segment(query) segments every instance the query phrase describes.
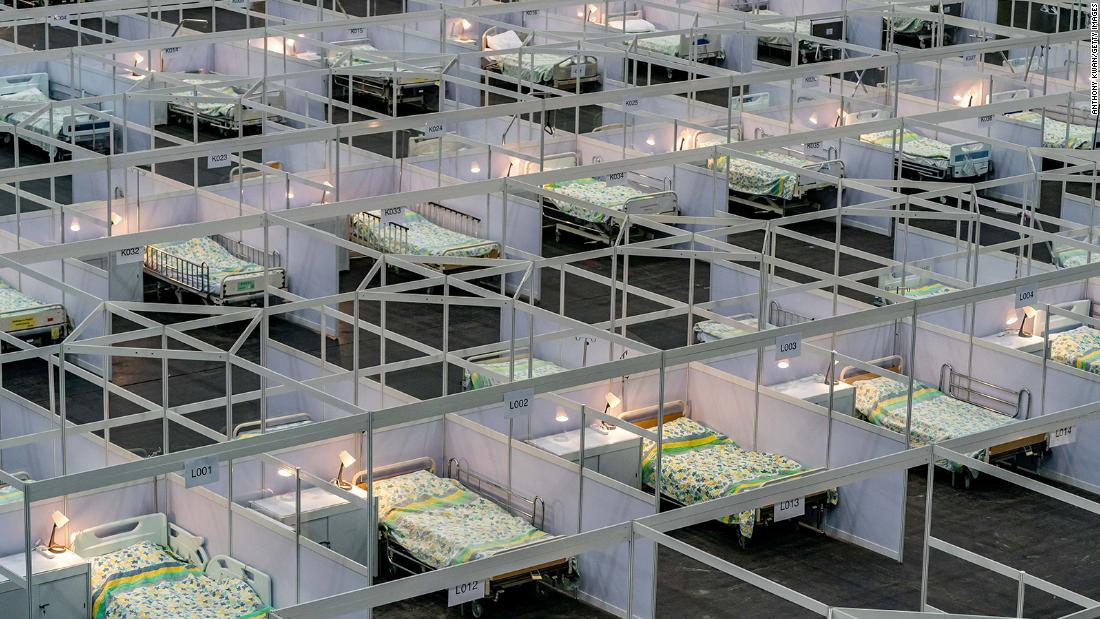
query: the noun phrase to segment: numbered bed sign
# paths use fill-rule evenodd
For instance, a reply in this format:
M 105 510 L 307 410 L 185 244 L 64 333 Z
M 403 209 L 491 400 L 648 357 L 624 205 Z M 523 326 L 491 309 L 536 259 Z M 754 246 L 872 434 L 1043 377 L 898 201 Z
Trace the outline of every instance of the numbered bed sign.
M 226 167 L 230 165 L 230 153 L 213 153 L 208 155 L 207 166 L 208 169 L 212 169 Z
M 220 476 L 220 468 L 216 457 L 205 457 L 185 461 L 184 468 L 185 486 L 188 488 L 206 485 L 214 483 L 218 481 Z
M 1053 447 L 1070 444 L 1076 442 L 1076 429 L 1074 425 L 1067 427 L 1059 428 L 1047 434 L 1047 443 L 1048 447 Z
M 800 356 L 801 350 L 802 337 L 800 333 L 796 333 L 788 335 L 777 337 L 775 341 L 775 354 L 777 359 L 790 359 Z
M 395 207 L 389 207 L 381 209 L 381 222 L 384 227 L 392 223 L 397 224 L 404 224 L 404 206 L 397 206 Z
M 486 582 L 482 580 L 478 580 L 453 586 L 448 590 L 448 606 L 455 606 L 463 603 L 480 599 L 486 596 L 487 590 Z
M 529 415 L 533 409 L 534 396 L 533 389 L 528 388 L 520 390 L 509 392 L 504 395 L 504 402 L 506 409 L 506 417 L 510 418 Z
M 126 264 L 140 262 L 143 260 L 144 254 L 144 246 L 136 246 L 117 251 L 116 260 L 116 264 Z
M 442 136 L 444 132 L 444 123 L 441 121 L 433 121 L 425 124 L 423 131 L 425 137 L 433 138 Z
M 1019 309 L 1024 307 L 1033 305 L 1036 301 L 1037 293 L 1035 285 L 1031 284 L 1016 286 L 1015 293 L 1015 308 Z
M 773 508 L 773 520 L 776 522 L 787 520 L 803 516 L 805 512 L 805 497 L 796 497 L 776 502 Z
M 802 80 L 802 86 L 805 88 L 813 88 L 818 86 L 818 77 L 813 75 L 808 76 L 804 76 Z
M 640 109 L 640 99 L 631 97 L 633 98 L 628 98 L 623 101 L 623 107 L 624 111 L 634 112 Z

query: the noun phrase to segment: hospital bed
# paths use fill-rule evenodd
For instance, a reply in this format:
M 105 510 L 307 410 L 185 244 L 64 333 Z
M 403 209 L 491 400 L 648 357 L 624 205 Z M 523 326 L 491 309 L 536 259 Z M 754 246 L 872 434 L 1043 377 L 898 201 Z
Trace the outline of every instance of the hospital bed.
M 0 482 L 0 506 L 21 502 L 24 496 L 22 491 L 4 482 Z M 32 479 L 29 473 L 25 471 L 15 471 L 12 476 L 22 481 L 31 481 Z
M 510 362 L 509 352 L 495 352 L 472 356 L 466 360 L 485 369 L 486 372 L 472 371 L 468 369 L 463 369 L 463 390 L 471 390 L 509 382 L 507 379 Z M 531 377 L 545 376 L 568 370 L 552 362 L 533 357 Z M 515 361 L 512 375 L 514 380 L 524 380 L 528 378 L 528 355 L 526 349 L 515 349 Z
M 90 562 L 91 617 L 118 616 L 167 619 L 185 616 L 211 616 L 218 610 L 225 616 L 244 618 L 264 617 L 272 609 L 271 577 L 256 569 L 226 555 L 207 556 L 204 540 L 169 522 L 164 514 L 157 513 L 120 520 L 81 531 L 73 537 L 72 550 Z
M 260 89 L 217 85 L 221 81 L 239 79 L 221 75 L 197 72 L 204 77 L 189 77 L 181 80 L 187 84 L 201 86 L 196 100 L 170 100 L 167 105 L 168 123 L 185 125 L 191 123 L 193 116 L 197 116 L 198 121 L 227 136 L 231 136 L 252 128 L 261 128 L 265 118 L 270 122 L 281 122 L 281 116 L 243 105 L 241 100 L 259 104 L 266 102 L 267 106 L 285 109 L 285 97 L 283 91 L 276 88 Z M 239 100 L 234 102 L 201 102 L 204 95 L 212 97 L 231 97 Z M 176 90 L 171 93 L 179 97 L 195 97 L 195 90 Z
M 69 324 L 67 313 L 62 304 L 43 303 L 0 280 L 0 329 L 12 336 L 27 340 L 38 340 L 48 342 L 58 341 L 67 335 Z
M 1035 334 L 1049 337 L 1049 356 L 1051 360 L 1094 374 L 1100 374 L 1100 330 L 1066 316 L 1052 313 L 1049 318 L 1049 324 L 1044 310 L 1039 310 L 1033 320 L 1032 330 Z M 1087 298 L 1053 305 L 1061 309 L 1084 316 L 1091 316 L 1092 301 Z M 1036 346 L 1030 351 L 1043 355 L 1044 346 Z M 1049 326 L 1049 331 L 1045 333 L 1040 332 Z
M 401 573 L 419 574 L 472 561 L 551 540 L 554 536 L 543 531 L 545 520 L 545 500 L 539 496 L 529 498 L 472 471 L 465 462 L 455 458 L 448 460 L 447 478 L 436 476 L 434 462 L 429 456 L 374 469 L 372 494 L 377 500 L 382 553 L 391 578 Z M 470 601 L 467 607 L 475 618 L 483 615 L 485 600 L 497 601 L 507 589 L 534 583 L 539 597 L 546 596 L 551 588 L 574 592 L 579 580 L 575 557 L 567 557 L 494 576 L 486 581 L 483 598 Z M 365 489 L 368 471 L 357 472 L 352 481 L 353 487 Z
M 303 412 L 273 417 L 267 419 L 265 432 L 268 433 L 296 428 L 311 423 L 312 419 L 308 413 Z M 248 438 L 260 435 L 263 425 L 261 420 L 239 423 L 233 427 L 232 438 L 236 439 L 243 438 Z
M 945 294 L 956 291 L 958 289 L 937 281 L 924 275 L 914 274 L 906 274 L 903 279 L 900 274 L 888 273 L 879 276 L 878 287 L 889 292 L 911 299 L 921 299 Z M 877 299 L 877 304 L 882 305 L 891 303 L 886 299 L 881 297 Z
M 624 45 L 633 45 L 637 40 L 637 49 L 687 60 L 713 64 L 717 65 L 726 59 L 722 45 L 721 34 L 698 30 L 690 33 L 685 33 L 662 36 L 641 36 L 624 41 Z M 646 35 L 660 31 L 656 25 L 644 19 L 642 11 L 633 11 L 628 13 L 612 14 L 602 20 L 595 15 L 590 19 L 594 23 L 605 26 L 609 30 L 631 34 Z
M 689 418 L 683 410 L 666 410 L 663 416 L 662 456 L 660 469 L 662 498 L 673 505 L 682 506 L 732 495 L 815 472 L 787 456 L 742 448 L 723 434 Z M 734 525 L 739 546 L 746 548 L 757 527 L 772 525 L 775 521 L 775 505 L 769 505 L 721 518 L 722 523 Z M 837 504 L 837 491 L 823 491 L 803 497 L 805 515 L 801 520 L 802 524 L 820 532 L 826 506 Z M 651 488 L 655 487 L 657 446 L 653 440 L 642 439 L 641 482 Z M 657 427 L 657 412 L 654 406 L 626 413 L 619 418 L 651 431 Z
M 114 134 L 111 121 L 86 112 L 70 112 L 69 106 L 57 105 L 51 110 L 36 114 L 37 110 L 31 109 L 10 112 L 5 109 L 16 106 L 43 106 L 52 102 L 49 76 L 46 72 L 0 77 L 0 121 L 12 124 L 29 121 L 22 127 L 32 132 L 99 152 L 110 152 L 112 139 Z M 46 152 L 50 157 L 71 158 L 70 152 L 45 142 L 33 139 L 23 134 L 22 139 Z M 5 142 L 9 142 L 13 135 L 5 131 L 2 135 Z
M 147 245 L 144 257 L 144 272 L 154 278 L 158 294 L 162 283 L 174 289 L 179 300 L 184 290 L 196 294 L 206 302 L 218 305 L 249 302 L 263 295 L 264 257 L 262 250 L 220 235 L 199 237 L 188 240 Z M 277 250 L 266 255 L 270 285 L 279 288 L 286 288 L 286 273 Z
M 729 205 L 745 205 L 762 212 L 774 212 L 784 216 L 788 211 L 800 208 L 819 208 L 819 204 L 812 200 L 810 193 L 818 189 L 833 187 L 830 183 L 810 178 L 800 174 L 746 159 L 734 158 L 729 163 L 728 171 Z M 763 158 L 800 168 L 838 177 L 844 177 L 844 162 L 838 159 L 819 160 L 809 159 L 801 153 L 790 149 L 782 149 L 786 152 L 757 151 L 757 155 Z M 698 147 L 726 144 L 725 137 L 703 132 L 696 138 Z M 707 162 L 707 168 L 722 170 L 727 169 L 727 155 L 721 154 L 716 161 L 711 157 Z
M 897 138 L 897 131 L 891 130 L 862 134 L 859 138 L 861 142 L 878 146 L 897 152 L 896 158 L 900 161 L 902 172 L 909 172 L 924 180 L 976 180 L 992 172 L 993 168 L 991 143 L 978 141 L 950 144 L 924 136 L 907 129 Z M 893 148 L 899 140 L 898 148 Z
M 740 322 L 752 329 L 749 329 L 714 320 L 706 320 L 698 322 L 693 327 L 697 342 L 702 343 L 735 337 L 740 335 L 758 330 L 758 322 L 754 314 L 748 313 L 734 315 L 729 317 L 733 321 Z M 784 309 L 776 300 L 772 300 L 769 305 L 768 327 L 782 327 L 811 321 L 814 319 L 792 311 Z
M 547 85 L 557 89 L 572 90 L 579 85 L 582 89 L 589 84 L 603 84 L 603 76 L 599 71 L 596 57 L 591 55 L 542 52 L 523 53 L 522 48 L 527 45 L 532 35 L 528 34 L 523 39 L 513 30 L 500 31 L 498 26 L 492 26 L 481 35 L 482 50 L 508 52 L 482 57 L 482 69 L 494 72 L 524 81 Z M 584 68 L 574 70 L 574 65 Z
M 411 135 L 408 140 L 407 157 L 414 157 L 424 155 L 445 155 L 455 153 L 470 147 L 468 143 L 458 139 L 452 134 L 447 133 L 439 137 L 429 137 L 421 135 Z
M 353 95 L 361 95 L 381 102 L 387 110 L 393 110 L 395 100 L 398 105 L 417 105 L 429 111 L 439 111 L 439 80 L 421 76 L 407 77 L 400 75 L 410 70 L 398 68 L 395 76 L 393 67 L 372 69 L 370 73 L 350 75 L 332 75 L 331 88 L 333 97 L 339 100 L 347 100 L 350 80 Z M 326 65 L 333 68 L 350 67 L 387 61 L 381 56 L 387 53 L 375 47 L 368 38 L 338 41 L 332 44 L 344 49 L 327 49 Z M 440 72 L 441 67 L 437 64 L 423 68 L 423 72 Z M 356 52 L 366 52 L 365 56 Z
M 435 203 L 431 202 L 403 208 L 400 223 L 391 221 L 383 226 L 381 211 L 365 211 L 352 216 L 350 222 L 350 240 L 385 253 L 390 253 L 444 258 L 458 257 L 495 258 L 501 256 L 501 245 L 497 242 L 476 237 L 481 228 L 481 219 Z M 460 269 L 464 266 L 442 262 L 431 266 L 443 271 Z
M 1055 109 L 1047 109 L 1045 119 L 1041 111 L 1024 110 L 1006 113 L 1003 117 L 1037 128 L 1042 127 L 1042 146 L 1050 148 L 1093 149 L 1098 143 L 1094 124 L 1078 124 L 1055 118 Z M 1032 95 L 1026 88 L 994 93 L 990 96 L 991 103 L 1000 103 L 1008 101 L 1027 99 Z M 1064 119 L 1066 114 L 1060 114 Z
M 948 364 L 941 366 L 938 389 L 914 380 L 911 419 L 909 423 L 911 443 L 916 446 L 936 443 L 1007 425 L 1030 417 L 1031 393 L 1025 388 L 1014 390 L 961 373 Z M 852 366 L 841 369 L 839 380 L 856 387 L 855 408 L 859 418 L 901 434 L 906 432 L 906 420 L 909 403 L 907 384 Z M 971 456 L 988 462 L 1006 462 L 1015 460 L 1017 455 L 1042 455 L 1046 448 L 1045 434 L 1028 437 L 982 450 Z M 954 473 L 963 473 L 963 485 L 968 487 L 975 474 L 957 463 L 941 461 L 936 464 Z M 886 368 L 885 363 L 891 363 L 890 369 L 898 373 L 903 371 L 904 363 L 899 354 L 869 362 Z
M 892 24 L 888 17 L 884 17 L 884 42 L 887 33 L 892 31 L 894 44 L 923 49 L 935 45 L 937 41 L 938 16 L 931 15 L 927 17 L 921 16 L 907 15 L 893 18 Z M 944 24 L 943 40 L 944 46 L 955 44 L 959 28 L 956 25 Z M 943 14 L 958 17 L 962 17 L 962 2 L 943 3 Z M 939 13 L 940 4 L 933 4 L 926 8 L 913 6 L 905 7 L 909 11 Z
M 812 19 L 806 18 L 785 22 L 759 25 L 764 29 L 777 31 L 784 34 L 773 36 L 758 36 L 758 59 L 773 58 L 783 60 L 782 64 L 790 65 L 792 43 L 787 33 L 795 32 L 799 34 L 840 41 L 844 29 L 844 21 L 839 18 Z M 799 54 L 798 65 L 836 60 L 841 56 L 840 48 L 801 39 L 798 46 Z M 779 17 L 782 13 L 762 8 L 756 14 Z
M 605 178 L 583 178 L 545 183 L 543 188 L 557 194 L 607 209 L 631 215 L 675 215 L 679 213 L 677 194 L 670 189 L 671 179 L 658 179 L 633 170 L 610 174 Z M 591 240 L 610 244 L 619 236 L 621 220 L 601 211 L 588 208 L 569 199 L 543 197 L 543 214 L 553 225 L 556 239 L 560 241 L 561 233 L 566 232 Z M 542 171 L 560 170 L 575 167 L 580 164 L 580 155 L 574 151 L 544 157 Z M 526 174 L 539 172 L 538 163 L 528 161 Z

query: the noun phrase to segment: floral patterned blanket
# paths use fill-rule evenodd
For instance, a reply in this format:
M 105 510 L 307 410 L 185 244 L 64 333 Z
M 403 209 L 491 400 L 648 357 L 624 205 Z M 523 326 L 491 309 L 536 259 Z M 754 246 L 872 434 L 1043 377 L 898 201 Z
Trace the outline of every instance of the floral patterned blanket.
M 486 374 L 464 370 L 464 389 L 469 390 L 491 386 L 502 378 L 495 375 Z M 551 362 L 535 358 L 533 368 L 531 372 L 532 377 L 543 376 L 565 371 L 565 369 Z M 515 359 L 513 371 L 513 380 L 523 380 L 528 378 L 528 362 L 527 357 Z M 507 377 L 509 364 L 508 360 L 478 363 L 483 367 L 503 377 Z
M 1065 245 L 1053 244 L 1053 257 L 1056 265 L 1062 268 L 1069 268 L 1086 264 L 1090 251 L 1083 249 Z M 1100 251 L 1092 251 L 1092 262 L 1100 261 Z
M 200 567 L 188 563 L 164 548 L 148 542 L 142 542 L 117 551 L 92 558 L 90 581 L 92 593 L 92 616 L 96 619 L 169 619 L 183 617 L 191 619 L 250 619 L 267 616 L 269 609 L 246 583 L 237 579 L 215 580 L 205 575 Z
M 389 230 L 383 231 L 381 224 L 380 211 L 371 211 L 372 218 L 363 213 L 358 213 L 352 217 L 352 224 L 357 235 L 368 242 L 370 246 L 384 252 L 428 256 L 490 257 L 499 255 L 501 246 L 496 242 L 471 236 L 437 225 L 413 210 L 406 208 L 403 213 L 404 219 L 402 225 L 407 232 L 398 235 Z
M 746 329 L 711 320 L 705 320 L 694 324 L 693 328 L 698 342 L 707 342 L 730 338 L 754 331 L 754 329 Z M 757 325 L 757 320 L 753 317 L 742 319 L 733 318 L 738 321 L 754 327 Z
M 661 466 L 661 489 L 663 494 L 683 504 L 691 504 L 728 496 L 756 488 L 775 480 L 802 472 L 804 467 L 795 460 L 780 455 L 743 449 L 727 437 L 688 418 L 680 418 L 664 424 Z M 655 485 L 656 444 L 649 440 L 643 440 L 642 480 L 651 486 Z M 755 509 L 719 519 L 726 524 L 738 524 L 744 537 L 751 537 L 755 520 Z
M 3 110 L 4 105 L 17 106 L 37 103 L 44 104 L 51 102 L 49 96 L 34 87 L 22 91 L 6 95 L 0 96 L 0 120 L 13 124 L 18 124 L 25 121 L 24 128 L 48 137 L 58 137 L 66 125 L 66 121 L 72 114 L 69 107 L 61 106 L 56 106 L 50 111 L 44 112 L 35 116 L 35 110 L 27 110 L 9 113 Z M 33 140 L 29 141 L 52 154 L 56 148 L 51 145 Z
M 645 195 L 643 191 L 627 185 L 609 185 L 604 181 L 599 181 L 592 178 L 583 178 L 574 180 L 548 183 L 544 185 L 545 189 L 570 197 L 585 201 L 607 209 L 621 211 L 629 199 Z M 595 223 L 603 223 L 611 219 L 607 214 L 580 206 L 565 200 L 555 200 L 549 199 L 559 210 L 584 221 Z
M 1037 127 L 1043 125 L 1043 146 L 1051 148 L 1091 149 L 1095 141 L 1095 133 L 1092 126 L 1076 124 L 1070 124 L 1048 117 L 1047 117 L 1044 125 L 1042 114 L 1032 111 L 1013 112 L 1005 116 Z
M 900 149 L 903 157 L 931 167 L 945 169 L 949 163 L 951 151 L 951 145 L 916 133 L 905 129 L 900 139 Z M 860 135 L 861 141 L 890 149 L 894 148 L 895 132 L 890 130 Z
M 798 184 L 798 174 L 764 164 L 743 159 L 733 158 L 729 167 L 729 187 L 733 190 L 752 195 L 759 195 L 787 199 L 793 198 Z M 797 167 L 805 167 L 813 162 L 784 154 L 764 151 L 757 151 L 758 156 Z M 726 156 L 721 154 L 716 161 L 719 171 L 726 168 Z M 708 168 L 713 164 L 709 159 Z
M 33 313 L 44 306 L 45 304 L 25 294 L 0 280 L 0 314 L 11 316 L 17 316 Z
M 1052 360 L 1095 374 L 1100 374 L 1100 331 L 1085 324 L 1069 331 L 1055 334 L 1051 337 L 1050 356 Z
M 258 274 L 264 270 L 263 266 L 240 258 L 232 254 L 222 245 L 210 237 L 198 237 L 188 240 L 154 244 L 153 247 L 171 255 L 181 258 L 197 265 L 206 265 L 209 270 L 209 289 L 196 273 L 182 273 L 173 268 L 171 264 L 165 265 L 165 274 L 183 281 L 195 289 L 212 294 L 221 294 L 223 284 L 228 277 L 249 274 Z M 281 271 L 281 268 L 272 267 L 271 271 Z M 245 289 L 238 283 L 237 290 L 241 291 Z
M 5 485 L 5 486 L 0 487 L 0 505 L 5 505 L 23 501 L 23 493 L 15 487 Z
M 931 297 L 949 293 L 957 289 L 937 282 L 917 286 L 898 289 L 897 293 L 911 299 L 918 299 Z
M 912 418 L 910 424 L 911 443 L 916 446 L 935 443 L 1014 423 L 1014 419 L 1006 415 L 951 397 L 936 389 L 915 381 L 912 402 Z M 908 386 L 888 377 L 878 377 L 873 379 L 861 381 L 856 384 L 855 409 L 872 423 L 901 434 L 905 434 L 908 403 Z M 956 463 L 938 462 L 940 466 L 954 471 L 960 468 Z M 981 451 L 973 456 L 980 459 Z
M 491 556 L 497 553 L 553 537 L 533 527 L 528 521 L 512 515 L 496 504 L 468 490 L 456 480 L 441 478 L 427 471 L 418 471 L 375 482 L 374 494 L 379 498 L 379 520 L 389 536 L 417 559 L 434 568 L 451 566 Z
M 192 102 L 173 104 L 182 110 L 191 111 L 193 106 L 198 113 L 209 116 L 232 118 L 235 114 L 238 103 L 234 102 L 211 102 L 203 103 L 200 99 L 196 99 Z M 235 98 L 239 99 L 240 95 L 231 87 L 222 87 L 210 86 L 217 80 L 192 78 L 182 80 L 186 83 L 196 85 L 205 85 L 206 89 L 217 94 L 206 96 L 218 96 Z M 173 95 L 195 97 L 196 90 L 182 90 L 172 93 Z M 201 97 L 206 93 L 199 91 L 197 96 Z

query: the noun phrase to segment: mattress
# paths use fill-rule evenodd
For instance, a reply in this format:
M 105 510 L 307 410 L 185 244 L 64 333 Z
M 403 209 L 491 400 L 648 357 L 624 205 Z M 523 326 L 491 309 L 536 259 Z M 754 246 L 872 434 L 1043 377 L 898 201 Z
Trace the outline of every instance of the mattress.
M 491 376 L 486 374 L 464 370 L 464 385 L 467 390 L 480 388 L 494 385 L 496 380 L 500 380 L 499 376 Z M 535 358 L 531 377 L 538 377 L 566 371 L 567 370 L 551 362 Z M 513 373 L 513 380 L 523 380 L 528 378 L 528 359 L 524 357 L 515 359 Z M 479 365 L 502 376 L 507 376 L 509 364 L 508 360 L 499 360 L 491 362 L 478 362 Z
M 0 281 L 0 314 L 10 317 L 31 316 L 43 308 L 45 304 L 23 293 L 4 282 Z
M 642 191 L 628 185 L 612 185 L 590 178 L 548 183 L 544 185 L 545 189 L 567 196 L 585 201 L 610 210 L 622 211 L 629 199 L 647 195 Z M 605 213 L 586 208 L 564 200 L 560 201 L 550 198 L 551 202 L 561 211 L 579 219 L 592 223 L 604 223 L 613 219 Z
M 500 254 L 500 243 L 463 234 L 435 224 L 413 210 L 405 208 L 402 225 L 408 232 L 402 236 L 384 233 L 380 233 L 380 211 L 371 211 L 375 225 L 368 224 L 371 220 L 366 214 L 360 213 L 353 216 L 352 223 L 356 233 L 360 238 L 367 240 L 367 245 L 389 253 L 399 253 L 423 256 L 491 257 Z
M 92 616 L 96 619 L 173 619 L 181 617 L 192 619 L 248 619 L 266 616 L 269 610 L 254 591 L 243 581 L 231 578 L 215 580 L 205 575 L 200 567 L 187 563 L 164 548 L 148 542 L 142 542 L 123 549 L 91 559 L 90 585 L 92 593 Z
M 205 290 L 206 284 L 201 277 L 193 273 L 180 273 L 169 265 L 164 265 L 160 271 L 165 275 L 183 282 L 194 289 L 211 294 L 220 295 L 222 291 L 223 281 L 226 277 L 245 274 L 254 274 L 258 276 L 263 270 L 263 266 L 240 258 L 232 254 L 218 242 L 209 237 L 199 237 L 188 240 L 156 244 L 153 247 L 170 255 L 178 257 L 198 265 L 206 264 L 209 269 L 209 289 Z M 281 271 L 281 268 L 271 268 L 272 271 Z
M 173 103 L 172 106 L 188 112 L 192 110 L 192 103 L 199 114 L 214 117 L 233 118 L 238 104 L 234 102 L 203 102 L 197 99 L 191 102 L 183 103 Z M 205 89 L 217 93 L 209 96 L 221 96 L 239 99 L 240 95 L 231 87 L 222 87 L 210 86 L 215 80 L 207 79 L 190 78 L 182 80 L 186 83 L 196 85 L 205 85 Z M 183 90 L 171 93 L 176 96 L 195 96 L 195 90 Z M 199 92 L 199 98 L 207 93 Z
M 374 494 L 378 499 L 380 522 L 389 537 L 400 545 L 419 561 L 434 568 L 453 566 L 482 558 L 553 537 L 534 527 L 527 521 L 513 515 L 498 505 L 468 490 L 456 480 L 441 478 L 427 471 L 418 471 L 375 482 Z
M 941 442 L 1013 423 L 1013 418 L 951 397 L 936 389 L 915 381 L 914 387 L 910 433 L 912 444 L 918 446 Z M 872 423 L 901 434 L 905 434 L 908 403 L 908 386 L 886 376 L 856 382 L 855 409 Z M 937 462 L 942 466 L 955 471 L 959 468 L 955 463 Z
M 0 487 L 0 505 L 6 505 L 21 502 L 23 499 L 23 493 L 18 489 L 11 486 L 6 486 Z
M 800 473 L 804 470 L 802 465 L 793 459 L 770 453 L 743 449 L 727 437 L 688 418 L 680 418 L 664 424 L 661 467 L 661 490 L 663 494 L 685 505 L 725 497 L 756 488 L 772 481 Z M 643 441 L 642 481 L 651 486 L 655 485 L 656 444 L 648 439 Z M 738 524 L 744 537 L 751 537 L 755 518 L 755 509 L 719 519 L 726 524 Z
M 796 31 L 796 21 L 759 25 L 763 29 L 789 33 Z M 790 44 L 790 39 L 785 36 L 760 36 L 758 40 L 765 43 L 772 44 Z M 809 35 L 812 34 L 812 25 L 809 19 L 801 19 L 797 21 L 797 33 Z M 758 14 L 762 15 L 781 16 L 782 13 L 767 9 L 759 9 Z
M 786 199 L 794 198 L 798 183 L 798 174 L 760 163 L 734 158 L 729 166 L 729 188 L 742 193 Z M 755 155 L 768 159 L 797 167 L 804 167 L 813 163 L 812 162 L 785 154 L 760 151 Z M 717 164 L 720 170 L 726 167 L 726 155 L 718 156 Z M 708 159 L 708 168 L 711 163 Z
M 955 288 L 936 282 L 930 283 L 898 290 L 897 293 L 907 298 L 914 299 L 918 299 L 931 297 L 949 293 L 955 291 Z
M 1005 116 L 1037 127 L 1043 125 L 1043 146 L 1051 148 L 1091 149 L 1095 141 L 1095 133 L 1092 126 L 1067 123 L 1047 117 L 1044 125 L 1042 114 L 1032 111 L 1013 112 Z
M 1100 331 L 1084 324 L 1074 329 L 1064 332 L 1055 334 L 1051 337 L 1050 350 L 1050 359 L 1095 374 L 1100 374 Z
M 937 169 L 947 169 L 951 156 L 951 145 L 934 139 L 923 136 L 909 130 L 904 130 L 901 140 L 901 152 L 904 158 L 920 165 Z M 892 149 L 894 148 L 895 131 L 884 131 L 860 135 L 861 141 Z
M 707 342 L 730 338 L 747 333 L 756 332 L 757 321 L 755 317 L 738 318 L 734 317 L 733 319 L 746 324 L 754 326 L 754 329 L 746 329 L 720 322 L 711 320 L 706 320 L 696 323 L 693 328 L 697 342 Z
M 564 60 L 571 60 L 571 56 L 566 55 L 539 53 L 522 53 L 522 59 L 520 53 L 511 53 L 503 55 L 487 57 L 499 64 L 502 74 L 518 79 L 538 83 L 547 83 L 552 81 L 555 67 Z

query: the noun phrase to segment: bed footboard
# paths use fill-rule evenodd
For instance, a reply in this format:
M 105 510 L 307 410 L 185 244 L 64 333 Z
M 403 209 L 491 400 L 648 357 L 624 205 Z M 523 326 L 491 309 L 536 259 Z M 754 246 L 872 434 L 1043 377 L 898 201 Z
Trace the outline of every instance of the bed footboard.
M 228 578 L 235 578 L 243 581 L 250 586 L 259 597 L 265 606 L 271 607 L 272 603 L 272 593 L 271 578 L 267 574 L 231 557 L 224 555 L 216 555 L 210 559 L 205 570 L 206 574 L 213 579 L 218 580 Z

